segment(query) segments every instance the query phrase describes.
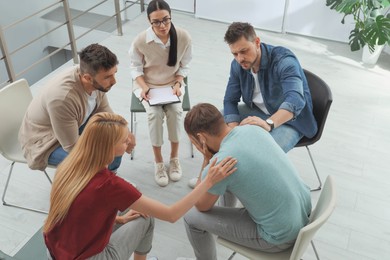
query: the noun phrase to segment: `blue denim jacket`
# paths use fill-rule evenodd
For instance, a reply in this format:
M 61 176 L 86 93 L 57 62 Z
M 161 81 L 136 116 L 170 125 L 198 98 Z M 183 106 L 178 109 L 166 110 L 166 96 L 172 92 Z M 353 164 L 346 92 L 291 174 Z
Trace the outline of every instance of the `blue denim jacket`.
M 313 137 L 317 131 L 317 124 L 312 111 L 312 101 L 306 78 L 297 58 L 291 51 L 283 47 L 276 47 L 261 43 L 261 55 L 260 68 L 257 74 L 260 84 L 261 91 L 266 108 L 273 115 L 278 109 L 284 109 L 293 113 L 294 115 L 293 119 L 285 123 L 295 128 L 306 137 Z M 230 74 L 225 94 L 224 101 L 224 117 L 226 123 L 235 122 L 240 122 L 240 117 L 237 106 L 240 101 L 241 97 L 244 103 L 251 108 L 256 106 L 253 102 L 253 92 L 255 84 L 253 76 L 249 70 L 244 70 L 236 60 L 232 60 Z

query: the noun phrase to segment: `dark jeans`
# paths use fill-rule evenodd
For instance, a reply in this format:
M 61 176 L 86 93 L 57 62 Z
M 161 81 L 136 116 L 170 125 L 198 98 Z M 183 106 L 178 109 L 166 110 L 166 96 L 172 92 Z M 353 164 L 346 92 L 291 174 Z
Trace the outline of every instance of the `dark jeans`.
M 67 152 L 60 146 L 51 153 L 48 159 L 48 163 L 49 165 L 53 165 L 55 166 L 62 162 L 68 154 L 68 152 Z M 120 165 L 121 164 L 122 156 L 117 156 L 119 157 L 115 157 L 114 161 L 108 166 L 108 169 L 111 171 L 116 172 Z M 82 133 L 90 117 L 89 117 L 86 122 L 82 125 L 80 126 L 79 131 L 79 136 Z

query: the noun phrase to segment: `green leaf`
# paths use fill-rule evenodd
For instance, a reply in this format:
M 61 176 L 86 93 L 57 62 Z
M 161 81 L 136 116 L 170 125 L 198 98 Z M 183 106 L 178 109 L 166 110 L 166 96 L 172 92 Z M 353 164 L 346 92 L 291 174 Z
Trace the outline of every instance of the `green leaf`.
M 352 15 L 356 26 L 350 33 L 349 42 L 352 51 L 358 50 L 367 44 L 369 48 L 372 52 L 376 45 L 390 44 L 390 15 L 389 10 L 385 11 L 390 5 L 390 0 L 326 0 L 326 6 L 328 6 L 332 9 L 342 14 L 344 14 L 341 23 L 345 24 L 345 17 Z M 382 15 L 384 12 L 386 16 Z
M 334 9 L 343 1 L 341 0 L 326 0 L 326 6 L 329 6 L 331 10 L 332 9 Z
M 390 19 L 383 16 L 384 15 L 380 15 L 376 17 L 375 22 L 371 22 L 367 24 L 365 30 L 365 38 L 367 42 L 370 46 L 381 45 L 383 45 L 390 40 Z
M 356 51 L 358 50 L 365 45 L 365 37 L 364 32 L 360 30 L 357 27 L 350 32 L 350 35 L 349 40 L 350 38 L 349 44 L 351 48 L 351 51 Z
M 390 1 L 388 0 L 379 0 L 377 1 L 381 2 L 382 8 L 386 8 L 386 7 L 390 6 Z

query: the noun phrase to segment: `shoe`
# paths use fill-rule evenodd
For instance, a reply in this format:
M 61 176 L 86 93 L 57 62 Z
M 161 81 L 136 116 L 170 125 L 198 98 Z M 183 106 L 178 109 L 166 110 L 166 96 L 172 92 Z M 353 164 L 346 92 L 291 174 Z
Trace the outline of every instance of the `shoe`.
M 182 175 L 182 171 L 179 160 L 177 157 L 170 159 L 169 170 L 169 178 L 173 181 L 178 181 L 181 179 Z
M 195 178 L 191 178 L 188 183 L 188 185 L 190 188 L 194 189 L 198 180 L 198 179 L 196 176 Z
M 161 163 L 155 163 L 155 180 L 158 185 L 162 187 L 164 187 L 168 185 L 169 181 L 167 173 L 165 167 L 164 163 L 163 162 Z

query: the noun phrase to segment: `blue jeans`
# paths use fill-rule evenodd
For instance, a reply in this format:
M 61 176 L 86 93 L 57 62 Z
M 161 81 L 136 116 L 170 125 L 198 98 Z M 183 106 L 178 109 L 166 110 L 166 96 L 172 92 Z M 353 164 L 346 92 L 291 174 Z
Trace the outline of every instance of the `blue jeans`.
M 56 166 L 62 162 L 68 154 L 68 152 L 66 152 L 61 146 L 57 148 L 50 154 L 50 155 L 48 159 L 48 164 Z M 115 157 L 113 162 L 108 166 L 108 169 L 111 171 L 116 172 L 119 167 L 121 163 L 122 156 L 117 156 L 119 157 Z M 82 133 L 86 125 L 89 120 L 89 117 L 86 122 L 82 125 L 80 126 L 79 131 L 79 136 Z
M 271 135 L 279 146 L 283 149 L 283 151 L 287 153 L 290 150 L 295 147 L 295 146 L 303 136 L 303 135 L 294 128 L 288 125 L 284 124 L 274 129 L 270 133 Z M 256 106 L 252 109 L 245 104 L 238 104 L 238 108 L 240 115 L 240 119 L 241 121 L 249 116 L 256 116 L 265 120 L 270 117 L 258 108 Z
M 68 152 L 67 152 L 60 146 L 51 153 L 48 160 L 48 164 L 51 165 L 55 165 L 55 166 L 62 162 L 68 154 Z M 111 171 L 116 172 L 116 171 L 119 167 L 121 163 L 122 156 L 117 156 L 119 157 L 115 157 L 114 161 L 108 166 L 108 169 Z

